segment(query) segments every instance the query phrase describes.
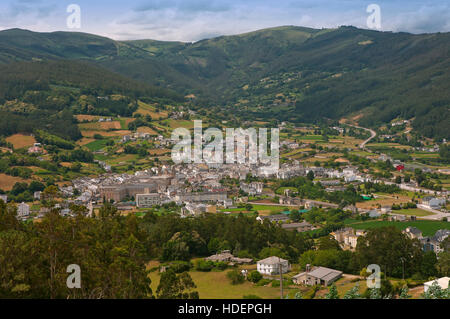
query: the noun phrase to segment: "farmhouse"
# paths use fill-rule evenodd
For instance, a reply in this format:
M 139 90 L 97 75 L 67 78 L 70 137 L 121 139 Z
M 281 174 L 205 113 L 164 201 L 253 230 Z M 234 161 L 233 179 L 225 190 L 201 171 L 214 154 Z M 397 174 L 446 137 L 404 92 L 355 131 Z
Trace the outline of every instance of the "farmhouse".
M 265 275 L 274 275 L 279 274 L 280 268 L 282 273 L 286 273 L 290 270 L 290 266 L 288 261 L 279 257 L 273 256 L 264 259 L 257 262 L 257 271 L 262 274 Z
M 263 216 L 259 216 L 255 218 L 262 223 L 265 221 L 263 220 L 269 220 L 267 221 L 274 222 L 285 221 L 289 220 L 289 216 L 285 214 L 274 214 L 276 215 Z
M 25 217 L 29 216 L 30 212 L 30 206 L 27 204 L 23 202 L 19 204 L 17 210 L 17 216 L 20 217 Z
M 247 264 L 252 263 L 253 260 L 250 258 L 241 258 L 235 257 L 231 254 L 229 250 L 225 250 L 220 253 L 205 258 L 205 260 L 209 261 L 218 262 L 230 262 L 238 264 Z
M 422 199 L 422 205 L 432 209 L 438 209 L 445 205 L 446 204 L 446 200 L 443 198 L 437 198 L 429 196 L 427 196 Z
M 298 274 L 293 277 L 293 282 L 297 284 L 312 285 L 322 285 L 327 286 L 341 277 L 344 272 L 324 267 L 313 267 L 312 270 L 309 264 L 306 267 L 306 271 Z
M 295 223 L 283 224 L 280 226 L 284 229 L 289 230 L 297 230 L 298 232 L 302 232 L 311 230 L 313 226 L 309 223 L 305 221 L 300 223 Z
M 402 232 L 405 234 L 411 239 L 421 239 L 423 238 L 422 233 L 418 228 L 414 227 L 408 227 Z

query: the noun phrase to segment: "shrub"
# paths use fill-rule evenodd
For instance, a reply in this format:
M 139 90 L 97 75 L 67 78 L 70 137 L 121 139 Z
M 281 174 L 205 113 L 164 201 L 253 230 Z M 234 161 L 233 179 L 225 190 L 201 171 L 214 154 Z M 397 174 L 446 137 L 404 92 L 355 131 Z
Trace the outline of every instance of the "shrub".
M 258 271 L 255 270 L 253 271 L 249 274 L 247 278 L 250 282 L 254 283 L 258 283 L 263 277 Z
M 227 275 L 228 279 L 230 279 L 232 285 L 242 284 L 243 283 L 245 279 L 241 272 L 239 270 L 235 269 L 228 272 Z
M 198 271 L 205 271 L 203 272 L 211 271 L 214 267 L 214 263 L 211 261 L 209 261 L 201 259 L 199 260 L 197 260 L 195 264 L 195 269 Z
M 182 273 L 190 270 L 191 266 L 191 263 L 186 261 L 176 261 L 169 264 L 170 268 L 171 269 L 176 273 Z
M 258 281 L 256 285 L 259 286 L 264 286 L 269 284 L 269 282 L 270 284 L 272 280 L 268 279 L 263 279 L 265 278 L 261 279 L 262 280 Z
M 226 269 L 228 266 L 229 265 L 225 262 L 218 262 L 214 263 L 214 269 L 222 271 Z

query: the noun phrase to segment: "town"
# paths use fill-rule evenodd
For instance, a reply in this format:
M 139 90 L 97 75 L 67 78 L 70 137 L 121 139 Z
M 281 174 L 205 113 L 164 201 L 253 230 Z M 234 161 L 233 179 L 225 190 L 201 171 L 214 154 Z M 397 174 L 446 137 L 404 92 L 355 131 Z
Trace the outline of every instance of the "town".
M 201 218 L 207 214 L 215 214 L 235 218 L 240 215 L 262 224 L 267 223 L 273 225 L 281 230 L 305 235 L 314 240 L 319 248 L 323 241 L 338 250 L 357 252 L 359 239 L 365 237 L 372 227 L 394 225 L 400 228 L 406 239 L 417 240 L 424 253 L 433 252 L 438 266 L 441 253 L 448 254 L 448 199 L 449 191 L 440 191 L 423 188 L 411 178 L 407 181 L 399 177 L 386 178 L 372 175 L 347 161 L 335 168 L 315 163 L 304 164 L 301 160 L 294 159 L 284 162 L 276 172 L 268 171 L 263 164 L 191 163 L 173 164 L 161 162 L 156 166 L 131 173 L 113 173 L 106 163 L 101 161 L 96 162 L 106 172 L 94 177 L 82 176 L 71 181 L 71 185 L 58 187 L 49 186 L 33 192 L 33 204 L 21 203 L 17 204 L 17 218 L 25 222 L 31 220 L 38 221 L 53 209 L 66 218 L 75 218 L 81 212 L 88 217 L 98 216 L 105 204 L 111 205 L 122 215 L 135 215 L 141 218 L 148 214 L 166 215 L 170 214 L 183 218 Z M 343 286 L 369 276 L 362 271 L 357 275 L 344 273 L 346 267 L 334 270 L 328 262 L 321 264 L 313 261 L 302 266 L 289 261 L 285 251 L 277 249 L 266 249 L 279 254 L 256 260 L 252 254 L 236 252 L 238 256 L 233 256 L 233 247 L 219 245 L 213 255 L 196 260 L 194 270 L 205 271 L 219 267 L 240 269 L 231 280 L 234 284 L 247 279 L 255 285 L 264 287 L 274 282 L 286 285 L 284 298 L 300 296 L 302 292 L 291 287 L 314 287 L 314 292 L 303 289 L 311 296 L 325 296 L 323 291 L 331 287 L 336 288 L 335 281 Z M 383 155 L 376 155 L 372 160 L 375 166 L 379 162 L 390 165 L 389 169 L 399 173 L 415 170 L 407 164 Z M 424 285 L 411 284 L 417 298 L 420 290 L 424 295 L 434 282 L 415 279 Z M 306 146 L 283 140 L 281 144 L 288 152 Z M 175 267 L 170 259 L 159 265 L 159 272 Z M 435 280 L 439 287 L 445 290 L 448 286 L 448 276 Z M 8 203 L 8 195 L 0 195 L 1 200 Z M 423 231 L 414 226 L 422 224 Z M 165 145 L 172 145 L 170 139 Z M 330 290 L 327 294 L 338 293 Z

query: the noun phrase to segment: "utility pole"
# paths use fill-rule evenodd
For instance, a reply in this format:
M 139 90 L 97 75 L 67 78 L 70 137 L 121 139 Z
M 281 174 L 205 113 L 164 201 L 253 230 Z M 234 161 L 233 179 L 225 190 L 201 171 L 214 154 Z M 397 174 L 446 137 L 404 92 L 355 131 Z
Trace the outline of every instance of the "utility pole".
M 279 266 L 280 282 L 280 299 L 283 299 L 283 285 L 282 270 L 282 266 L 280 257 L 278 257 L 279 259 Z
M 404 261 L 405 261 L 403 257 L 401 257 L 402 265 L 402 278 L 404 281 L 404 271 L 405 273 Z

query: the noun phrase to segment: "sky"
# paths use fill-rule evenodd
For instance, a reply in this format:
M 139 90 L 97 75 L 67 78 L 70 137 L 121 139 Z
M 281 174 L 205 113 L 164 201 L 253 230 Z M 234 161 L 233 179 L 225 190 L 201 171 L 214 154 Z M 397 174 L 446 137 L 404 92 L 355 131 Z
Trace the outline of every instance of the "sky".
M 316 28 L 335 28 L 345 24 L 367 29 L 376 28 L 382 31 L 400 31 L 413 33 L 450 32 L 450 0 L 444 0 L 308 0 L 132 0 L 0 0 L 0 30 L 15 28 L 19 28 L 42 32 L 61 31 L 71 31 L 92 33 L 119 40 L 149 39 L 192 42 L 217 36 L 237 34 L 275 26 L 292 25 Z M 76 11 L 66 12 L 70 4 L 76 4 L 80 10 L 78 16 Z M 379 15 L 372 11 L 367 12 L 367 7 L 372 4 L 378 5 Z M 372 23 L 367 22 L 369 16 Z M 79 25 L 73 21 L 80 21 Z

